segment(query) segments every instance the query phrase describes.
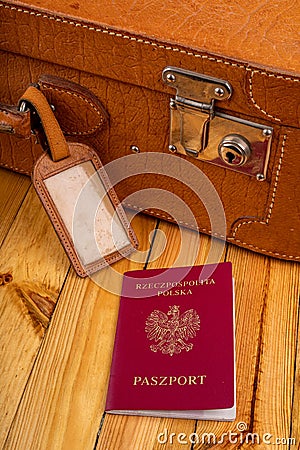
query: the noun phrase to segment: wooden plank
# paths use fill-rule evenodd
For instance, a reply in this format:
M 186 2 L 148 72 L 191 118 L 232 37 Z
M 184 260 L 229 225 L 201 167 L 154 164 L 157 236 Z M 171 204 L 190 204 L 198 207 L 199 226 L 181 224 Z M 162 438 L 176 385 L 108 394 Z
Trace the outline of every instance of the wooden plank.
M 296 439 L 299 447 L 299 435 L 293 435 L 297 430 L 296 424 L 300 417 L 294 417 L 294 428 L 291 434 L 292 410 L 294 391 L 294 380 L 296 359 L 298 323 L 299 317 L 300 277 L 300 265 L 296 263 L 286 262 L 271 259 L 270 264 L 270 273 L 263 317 L 263 329 L 261 343 L 261 357 L 258 375 L 257 389 L 255 401 L 254 422 L 254 430 L 261 439 L 257 449 L 265 449 L 266 445 L 262 440 L 263 435 L 273 435 L 266 438 L 277 448 L 281 450 L 288 448 L 288 438 Z M 299 385 L 295 384 L 295 408 L 299 407 Z M 296 448 L 291 440 L 291 448 Z
M 298 447 L 290 445 L 290 448 L 296 448 L 299 450 L 300 440 L 300 346 L 300 310 L 298 310 L 298 321 L 297 338 L 296 359 L 294 379 L 294 391 L 292 409 L 292 424 L 291 428 L 290 439 L 295 439 L 295 445 L 298 445 Z M 300 296 L 297 297 L 300 303 Z
M 257 434 L 262 441 L 264 435 L 268 440 L 267 432 L 282 439 L 282 445 L 278 448 L 287 448 L 286 441 L 290 436 L 291 407 L 293 388 L 296 336 L 296 329 L 298 314 L 299 286 L 299 265 L 267 258 L 230 245 L 227 257 L 233 264 L 236 289 L 237 381 L 237 419 L 234 423 L 216 422 L 198 422 L 196 433 L 200 442 L 192 447 L 196 449 L 211 447 L 248 448 L 252 439 L 256 448 L 265 448 L 265 444 L 257 445 Z M 171 448 L 181 448 L 182 444 L 178 443 L 179 433 L 184 433 L 180 438 L 188 440 L 189 435 L 196 440 L 190 420 L 185 424 L 176 420 L 168 420 L 147 418 L 147 427 L 151 426 L 153 435 L 150 440 L 146 429 L 139 427 L 141 418 L 106 416 L 101 432 L 97 450 L 115 448 L 116 442 L 120 449 L 125 449 L 130 437 L 134 444 L 131 448 Z M 168 441 L 165 447 L 154 441 L 163 430 L 167 430 Z M 298 416 L 294 413 L 294 432 L 291 436 L 299 443 Z M 299 411 L 299 392 L 295 390 L 294 410 Z M 208 442 L 209 432 L 216 436 L 216 445 Z M 161 257 L 158 266 L 168 265 L 165 254 Z M 244 433 L 239 433 L 245 423 L 247 429 Z M 229 437 L 230 432 L 237 433 Z M 228 435 L 222 438 L 223 432 Z
M 179 227 L 166 222 L 160 222 L 159 226 L 157 230 L 154 243 L 155 251 L 155 259 L 151 255 L 147 268 L 171 267 L 190 266 L 200 264 L 212 263 L 224 260 L 225 254 L 225 243 L 220 240 L 210 238 L 210 237 L 185 228 Z
M 30 185 L 30 178 L 23 175 L 17 174 L 4 169 L 0 167 L 0 247 L 9 229 L 10 228 Z
M 193 433 L 195 426 L 195 420 L 170 419 L 147 417 L 125 416 L 116 416 L 107 414 L 103 422 L 97 448 L 97 450 L 112 450 L 117 448 L 118 450 L 139 449 L 145 450 L 170 448 L 175 449 L 182 448 L 182 444 L 178 440 L 178 435 L 182 432 L 185 436 L 189 436 Z M 203 264 L 207 259 L 210 249 L 211 242 L 210 238 L 187 229 L 179 229 L 174 225 L 165 222 L 161 222 L 157 231 L 153 245 L 153 252 L 147 267 L 152 268 L 178 266 L 185 266 Z M 210 259 L 210 262 L 218 262 L 212 258 L 218 256 L 223 259 L 225 254 L 222 241 L 214 241 L 213 255 Z M 176 437 L 170 436 L 174 432 Z
M 113 281 L 110 273 L 94 280 L 80 280 L 71 272 L 53 318 L 6 444 L 6 448 L 68 448 L 93 449 L 104 406 L 118 305 L 118 295 L 103 291 L 99 285 L 108 279 L 108 285 L 116 283 L 117 291 L 120 287 L 120 280 Z M 245 422 L 249 431 L 261 435 L 268 433 L 280 438 L 295 437 L 299 444 L 299 356 L 296 368 L 296 382 L 293 388 L 296 345 L 299 292 L 299 275 L 300 265 L 273 260 L 229 245 L 227 259 L 233 262 L 236 285 L 237 387 L 237 420 L 233 423 L 197 422 L 196 434 L 201 437 L 205 433 L 214 433 L 218 439 L 229 430 L 237 432 L 237 423 Z M 195 421 L 105 415 L 96 449 L 145 449 L 182 448 L 182 444 L 178 442 L 179 433 L 184 433 L 187 437 L 194 432 Z M 186 265 L 205 262 L 208 253 L 209 239 L 201 235 L 200 249 L 196 252 L 196 245 L 199 240 L 197 233 L 184 231 L 189 237 L 185 242 L 179 260 L 180 246 L 179 233 L 175 226 L 163 223 L 159 229 L 164 232 L 168 243 L 164 252 L 165 239 L 159 230 L 156 235 L 148 267 L 168 267 L 172 265 Z M 37 316 L 34 329 L 40 332 L 47 321 L 47 313 L 32 302 L 30 287 L 23 279 L 23 302 L 28 310 L 34 310 L 28 317 Z M 120 261 L 118 268 L 119 272 L 143 266 L 147 252 L 136 257 L 142 264 Z M 215 448 L 248 448 L 250 444 L 240 442 L 230 443 L 224 438 L 224 444 L 216 444 Z M 168 434 L 168 441 L 164 444 L 158 442 L 158 436 L 166 430 Z M 142 226 L 142 242 L 146 242 L 150 228 Z M 35 285 L 37 298 L 45 296 L 44 285 L 40 294 Z M 6 317 L 5 322 L 15 320 L 16 312 Z M 194 445 L 193 449 L 208 448 L 200 443 Z M 288 448 L 283 442 L 278 448 Z M 265 446 L 255 444 L 255 448 L 265 448 Z M 170 444 L 170 433 L 175 433 Z M 289 431 L 293 419 L 293 429 Z M 11 284 L 4 287 L 7 291 Z
M 183 434 L 188 437 L 193 433 L 196 421 L 192 420 L 144 417 L 106 414 L 97 445 L 96 450 L 129 450 L 143 449 L 141 450 L 159 449 L 163 450 L 170 449 L 190 448 L 191 444 L 183 446 L 179 441 L 185 439 Z M 179 434 L 182 437 L 178 441 Z
M 39 348 L 69 266 L 67 259 L 47 217 L 33 189 L 31 188 L 0 250 L 0 273 L 11 273 L 13 282 L 0 286 L 0 354 L 1 366 L 0 389 L 0 448 L 4 442 L 21 398 Z
M 257 373 L 257 365 L 258 361 L 257 352 L 261 328 L 260 323 L 264 306 L 265 292 L 269 275 L 269 258 L 233 246 L 229 246 L 226 260 L 232 262 L 235 282 L 236 350 L 237 407 L 237 416 L 235 422 L 218 422 L 198 421 L 196 432 L 199 442 L 195 444 L 194 449 L 207 448 L 207 445 L 214 448 L 241 448 L 240 435 L 238 428 L 246 424 L 247 428 L 251 428 L 253 409 L 252 403 Z M 230 437 L 229 432 L 238 434 Z
M 201 437 L 205 432 L 214 434 L 217 438 L 216 448 L 247 448 L 252 445 L 258 449 L 265 449 L 267 444 L 262 439 L 270 439 L 270 444 L 275 445 L 275 437 L 283 438 L 281 444 L 276 444 L 276 448 L 287 448 L 286 440 L 290 435 L 296 344 L 296 329 L 298 318 L 299 280 L 300 265 L 266 258 L 231 246 L 227 258 L 233 262 L 236 285 L 236 332 L 237 364 L 237 420 L 231 424 L 212 424 L 198 423 L 197 434 L 200 438 L 200 444 L 195 446 L 195 449 L 206 448 L 201 442 Z M 218 443 L 223 433 L 228 433 L 223 439 L 223 443 Z M 244 433 L 240 433 L 241 427 L 247 428 Z M 229 437 L 230 431 L 237 434 Z
M 90 279 L 81 279 L 74 275 L 73 271 L 69 274 L 43 343 L 5 446 L 6 449 L 26 450 L 30 448 L 47 449 L 93 449 L 104 409 L 119 302 L 119 296 L 103 289 L 101 285 L 106 279 L 111 280 L 112 270 L 121 274 L 127 270 L 143 268 L 148 252 L 135 256 L 140 263 L 124 259 L 114 264 L 113 269 L 104 269 L 100 278 L 96 277 L 94 281 Z M 142 244 L 142 250 L 149 248 L 148 234 L 155 226 L 155 220 L 139 216 L 134 219 L 134 227 L 137 231 L 138 238 Z M 122 277 L 116 282 L 121 283 Z M 110 285 L 114 290 L 116 286 Z

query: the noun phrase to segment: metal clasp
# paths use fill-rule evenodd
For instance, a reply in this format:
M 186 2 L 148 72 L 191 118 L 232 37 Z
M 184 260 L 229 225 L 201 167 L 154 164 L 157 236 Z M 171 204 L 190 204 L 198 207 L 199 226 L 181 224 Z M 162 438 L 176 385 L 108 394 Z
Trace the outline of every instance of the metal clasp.
M 166 67 L 162 74 L 163 81 L 168 85 L 176 89 L 176 96 L 170 100 L 170 134 L 169 151 L 186 155 L 231 170 L 255 177 L 260 181 L 264 181 L 266 177 L 272 137 L 273 133 L 273 128 L 265 125 L 256 123 L 220 112 L 214 107 L 217 101 L 228 99 L 232 93 L 232 86 L 226 81 L 174 67 Z
M 178 144 L 180 144 L 181 151 L 192 156 L 196 157 L 208 146 L 210 124 L 215 115 L 214 104 L 216 100 L 226 100 L 231 96 L 232 90 L 231 86 L 227 81 L 218 79 L 182 69 L 173 67 L 167 67 L 163 70 L 162 77 L 164 82 L 176 89 L 176 97 L 170 101 L 171 115 L 171 131 L 172 133 L 170 145 L 175 145 L 179 153 Z

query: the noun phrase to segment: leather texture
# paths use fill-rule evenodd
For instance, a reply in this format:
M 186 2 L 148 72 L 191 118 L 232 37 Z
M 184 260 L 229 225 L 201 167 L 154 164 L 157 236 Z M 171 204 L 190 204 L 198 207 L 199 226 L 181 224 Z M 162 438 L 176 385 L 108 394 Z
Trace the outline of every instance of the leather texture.
M 232 84 L 233 92 L 232 97 L 216 106 L 224 112 L 274 127 L 274 133 L 266 182 L 261 183 L 250 177 L 177 155 L 174 159 L 180 168 L 186 159 L 204 172 L 213 183 L 223 202 L 227 224 L 226 238 L 236 244 L 269 255 L 291 260 L 300 260 L 299 175 L 299 148 L 300 140 L 298 103 L 300 88 L 299 46 L 295 38 L 296 14 L 289 15 L 291 4 L 284 0 L 279 7 L 269 1 L 261 5 L 243 4 L 243 14 L 239 14 L 240 6 L 225 1 L 218 9 L 216 2 L 194 5 L 187 0 L 172 8 L 171 2 L 116 2 L 103 5 L 93 1 L 88 8 L 82 3 L 76 3 L 77 7 L 61 0 L 43 4 L 44 10 L 13 2 L 0 2 L 0 63 L 3 70 L 0 75 L 0 100 L 6 103 L 16 104 L 28 84 L 39 79 L 42 73 L 63 77 L 67 82 L 40 80 L 39 85 L 49 102 L 55 106 L 55 114 L 68 140 L 82 142 L 94 147 L 105 164 L 132 153 L 131 146 L 138 146 L 141 154 L 148 152 L 168 153 L 169 133 L 169 99 L 175 93 L 161 81 L 161 72 L 168 64 L 227 80 Z M 146 174 L 121 181 L 116 188 L 119 198 L 126 201 L 133 207 L 169 220 L 179 216 L 181 225 L 192 226 L 178 209 L 173 212 L 173 216 L 156 208 L 130 201 L 129 196 L 150 186 L 174 192 L 190 207 L 197 220 L 198 230 L 214 235 L 206 209 L 197 196 L 178 180 Z M 34 143 L 2 135 L 0 142 L 0 160 L 2 165 L 28 174 L 41 151 Z M 102 102 L 87 100 L 87 93 L 66 85 L 70 81 L 85 87 Z M 26 39 L 19 40 L 20 27 L 26 34 Z M 150 21 L 146 19 L 145 11 L 153 11 Z M 102 104 L 110 117 L 108 129 L 107 114 L 103 112 Z
M 33 86 L 29 86 L 21 97 L 20 102 L 25 102 L 33 107 L 38 117 L 38 121 L 40 122 L 43 133 L 46 137 L 46 143 L 44 144 L 40 142 L 43 148 L 47 149 L 50 153 L 52 158 L 55 162 L 65 158 L 69 156 L 69 148 L 62 131 L 46 98 L 38 88 Z
M 19 111 L 17 107 L 9 105 L 0 104 L 0 132 L 4 132 L 20 138 L 29 139 L 31 135 L 31 125 L 30 114 L 29 110 L 24 112 Z
M 110 182 L 98 156 L 95 151 L 85 145 L 77 143 L 70 143 L 68 146 L 68 157 L 54 161 L 46 152 L 39 158 L 34 168 L 33 177 L 34 186 L 61 242 L 77 274 L 82 277 L 89 275 L 110 264 L 132 253 L 138 244 L 135 234 L 130 225 L 123 209 Z M 128 234 L 129 242 L 123 247 L 118 249 L 115 241 L 112 246 L 113 237 L 109 235 L 109 237 L 105 236 L 109 228 L 111 230 L 113 219 L 109 220 L 107 212 L 100 218 L 104 236 L 101 236 L 101 230 L 96 230 L 101 237 L 97 242 L 99 246 L 103 245 L 103 248 L 97 248 L 96 259 L 88 263 L 83 262 L 84 258 L 80 258 L 72 236 L 57 207 L 45 184 L 52 176 L 56 176 L 62 172 L 73 168 L 90 161 L 94 167 L 93 174 L 97 170 L 99 176 L 115 212 L 116 211 L 120 222 Z M 70 192 L 61 191 L 60 186 L 57 186 L 59 197 L 64 199 L 63 204 L 66 210 L 65 206 L 73 205 L 72 199 L 70 202 Z M 82 221 L 86 220 L 84 230 L 88 228 L 89 220 L 80 212 L 80 218 L 78 214 L 76 219 Z M 73 186 L 76 178 L 76 172 L 70 176 L 72 181 L 70 185 L 64 180 L 65 186 Z M 71 219 L 75 213 L 75 209 L 71 208 L 69 212 Z M 110 245 L 110 251 L 107 250 L 108 241 Z M 93 187 L 96 191 L 96 182 Z M 103 221 L 108 221 L 108 223 L 103 224 Z M 94 241 L 98 237 L 94 235 Z
M 163 42 L 176 43 L 190 49 L 198 48 L 207 53 L 230 57 L 248 63 L 261 63 L 261 67 L 278 68 L 286 72 L 300 72 L 299 43 L 296 38 L 299 34 L 300 10 L 297 1 L 283 0 L 276 2 L 269 0 L 262 2 L 257 0 L 233 2 L 229 0 L 219 0 L 199 2 L 191 0 L 176 2 L 172 0 L 124 0 L 104 1 L 98 0 L 70 2 L 66 0 L 44 0 L 41 7 L 41 0 L 23 0 L 22 2 L 10 1 L 2 4 L 14 6 L 18 10 L 25 10 L 31 7 L 39 12 L 42 17 L 52 17 L 51 21 L 66 24 L 87 30 L 99 29 L 112 38 L 127 35 L 127 42 L 131 38 L 149 42 L 150 47 L 155 42 L 154 50 L 159 49 Z M 73 41 L 67 39 L 63 42 L 66 34 L 61 36 L 60 45 L 65 45 L 69 50 L 70 56 L 73 60 Z M 32 39 L 24 43 L 28 48 L 39 32 L 32 30 Z M 76 53 L 75 58 L 81 58 L 82 54 Z M 48 20 L 49 27 L 54 28 L 54 24 L 50 25 Z M 83 43 L 88 44 L 88 39 Z M 91 41 L 90 46 L 95 44 Z

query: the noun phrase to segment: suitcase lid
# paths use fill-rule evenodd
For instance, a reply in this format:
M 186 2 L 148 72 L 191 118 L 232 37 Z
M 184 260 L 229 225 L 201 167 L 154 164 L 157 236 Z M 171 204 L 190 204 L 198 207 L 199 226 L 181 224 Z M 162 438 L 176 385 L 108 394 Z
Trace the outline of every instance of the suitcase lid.
M 299 118 L 297 113 L 300 90 L 299 26 L 300 12 L 289 0 L 261 2 L 257 0 L 243 3 L 218 0 L 211 2 L 199 2 L 188 0 L 177 2 L 170 0 L 164 2 L 140 0 L 133 2 L 118 0 L 111 2 L 94 1 L 88 2 L 81 1 L 68 2 L 61 0 L 45 0 L 41 9 L 39 0 L 0 2 L 1 26 L 0 49 L 6 50 L 61 65 L 163 92 L 173 93 L 161 80 L 162 70 L 169 65 L 180 67 L 227 80 L 233 85 L 233 96 L 223 104 L 223 108 L 266 119 L 267 121 L 299 126 Z
M 176 1 L 172 0 L 144 0 L 130 1 L 118 0 L 110 1 L 92 0 L 88 2 L 81 0 L 71 2 L 63 0 L 26 0 L 22 2 L 8 2 L 12 5 L 35 7 L 53 15 L 57 14 L 80 21 L 88 22 L 110 29 L 131 33 L 160 41 L 174 43 L 190 48 L 263 66 L 291 73 L 300 71 L 300 9 L 295 2 L 288 0 L 281 0 L 277 2 L 270 0 L 262 2 L 260 0 L 242 1 L 217 0 L 200 2 L 191 0 Z

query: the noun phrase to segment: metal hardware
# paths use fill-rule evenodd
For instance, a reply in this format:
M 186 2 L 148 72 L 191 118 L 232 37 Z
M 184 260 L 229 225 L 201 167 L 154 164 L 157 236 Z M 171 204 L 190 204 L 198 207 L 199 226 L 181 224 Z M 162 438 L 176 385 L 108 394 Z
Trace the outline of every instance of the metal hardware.
M 14 130 L 13 126 L 5 124 L 0 124 L 0 133 L 3 133 L 14 134 Z
M 174 74 L 170 73 L 169 72 L 166 76 L 167 81 L 173 83 L 176 81 L 176 76 Z
M 256 175 L 256 179 L 259 181 L 264 181 L 266 179 L 264 174 L 259 173 L 259 174 Z
M 223 88 L 218 87 L 214 89 L 216 90 L 214 91 L 216 96 L 220 98 L 222 98 L 223 97 L 225 93 Z
M 169 151 L 173 153 L 176 153 L 177 151 L 177 150 L 176 146 L 172 145 L 169 145 Z
M 249 142 L 242 136 L 235 134 L 231 134 L 233 135 L 228 135 L 223 138 L 220 143 L 218 148 L 218 152 L 221 159 L 227 164 L 231 166 L 241 166 L 245 164 L 251 155 L 251 151 Z
M 266 128 L 265 130 L 264 128 L 262 132 L 263 136 L 267 137 L 271 137 L 272 135 L 272 130 Z
M 232 93 L 231 85 L 227 81 L 218 79 L 182 69 L 167 66 L 163 71 L 162 76 L 164 82 L 171 87 L 176 89 L 176 96 L 170 100 L 170 136 L 169 149 L 188 156 L 255 177 L 260 181 L 265 180 L 270 151 L 273 128 L 235 117 L 218 111 L 215 107 L 217 102 L 229 99 Z
M 135 145 L 131 145 L 130 148 L 130 150 L 134 152 L 135 153 L 140 153 L 140 151 L 139 147 Z
M 21 112 L 27 112 L 29 108 L 26 101 L 25 102 L 24 100 L 20 102 L 18 109 Z M 53 104 L 49 104 L 50 107 L 53 112 L 55 112 L 56 109 L 54 105 Z
M 19 105 L 18 110 L 23 113 L 28 111 L 28 109 L 29 109 L 27 104 L 26 101 L 21 101 Z
M 232 90 L 230 84 L 226 81 L 198 74 L 193 72 L 172 67 L 168 67 L 164 69 L 162 76 L 163 80 L 166 84 L 170 84 L 177 89 L 176 98 L 171 100 L 170 106 L 173 111 L 171 121 L 172 125 L 172 129 L 180 129 L 181 140 L 181 145 L 186 151 L 193 154 L 201 152 L 207 147 L 209 135 L 209 126 L 214 116 L 214 103 L 215 99 L 224 100 L 230 97 Z

